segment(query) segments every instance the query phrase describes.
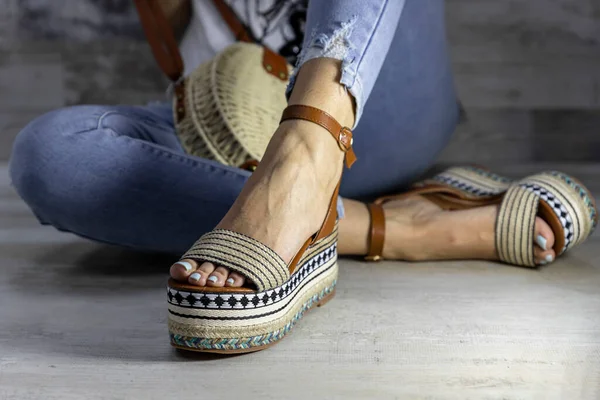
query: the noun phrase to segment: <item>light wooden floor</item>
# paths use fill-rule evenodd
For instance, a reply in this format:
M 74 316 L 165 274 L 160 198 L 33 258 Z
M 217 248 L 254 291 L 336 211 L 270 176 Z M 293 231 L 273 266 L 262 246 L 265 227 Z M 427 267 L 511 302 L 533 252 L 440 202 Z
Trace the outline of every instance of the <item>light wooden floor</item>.
M 190 356 L 175 351 L 167 345 L 165 283 L 169 258 L 135 253 L 92 243 L 39 225 L 9 186 L 5 165 L 0 167 L 0 399 L 259 399 L 600 399 L 600 238 L 596 236 L 568 256 L 543 270 L 531 270 L 484 262 L 445 262 L 416 264 L 389 262 L 374 265 L 343 259 L 337 297 L 325 307 L 309 314 L 286 340 L 264 352 L 229 358 Z M 590 182 L 597 182 L 589 167 L 578 170 L 581 178 Z
M 266 352 L 231 358 L 190 357 L 174 351 L 167 344 L 165 286 L 168 258 L 144 255 L 96 244 L 41 226 L 9 187 L 5 165 L 14 136 L 34 117 L 55 108 L 82 103 L 141 103 L 163 99 L 165 84 L 140 33 L 130 2 L 122 1 L 73 0 L 0 0 L 0 400 L 61 399 L 352 399 L 600 399 L 600 239 L 598 235 L 560 261 L 539 271 L 481 262 L 409 263 L 389 262 L 373 265 L 342 259 L 338 293 L 333 302 L 306 317 L 289 338 Z M 597 162 L 600 151 L 600 15 L 596 0 L 447 0 L 448 34 L 459 97 L 467 109 L 468 121 L 462 125 L 440 159 L 449 162 L 500 163 L 500 171 L 516 176 L 546 167 L 519 165 L 531 161 Z M 559 168 L 574 174 L 600 195 L 600 166 L 575 164 Z

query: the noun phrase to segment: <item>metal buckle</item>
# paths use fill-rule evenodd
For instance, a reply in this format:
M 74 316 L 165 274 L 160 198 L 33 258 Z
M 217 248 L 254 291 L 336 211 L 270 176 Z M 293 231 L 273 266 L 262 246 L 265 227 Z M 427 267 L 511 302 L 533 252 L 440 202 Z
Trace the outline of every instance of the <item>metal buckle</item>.
M 352 131 L 348 128 L 346 127 L 342 127 L 338 136 L 338 144 L 341 150 L 345 152 L 346 152 L 352 147 L 353 143 Z M 342 140 L 342 138 L 348 137 L 346 136 L 349 135 L 351 140 L 350 141 L 350 146 L 349 144 L 348 148 Z

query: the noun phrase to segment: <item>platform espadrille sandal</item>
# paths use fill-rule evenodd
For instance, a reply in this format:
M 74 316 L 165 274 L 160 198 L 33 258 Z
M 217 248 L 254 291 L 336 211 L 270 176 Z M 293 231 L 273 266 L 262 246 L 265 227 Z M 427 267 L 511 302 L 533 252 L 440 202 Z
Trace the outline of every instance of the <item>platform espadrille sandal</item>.
M 536 216 L 540 216 L 551 228 L 555 237 L 553 249 L 558 257 L 577 244 L 585 240 L 595 228 L 598 217 L 594 199 L 588 190 L 577 180 L 563 173 L 551 171 L 530 176 L 515 182 L 480 168 L 472 167 L 454 167 L 432 178 L 415 184 L 412 189 L 399 195 L 381 197 L 368 206 L 371 218 L 371 226 L 369 242 L 369 253 L 365 258 L 370 261 L 381 260 L 385 236 L 385 220 L 382 205 L 388 201 L 421 195 L 446 210 L 465 209 L 495 204 L 500 204 L 495 227 L 495 244 L 500 260 L 509 264 L 530 267 L 536 267 L 534 259 L 534 229 Z
M 319 231 L 309 238 L 289 264 L 271 249 L 253 238 L 228 230 L 218 229 L 203 235 L 182 258 L 211 262 L 242 274 L 255 286 L 255 290 L 247 287 L 238 288 L 224 287 L 220 288 L 195 286 L 170 279 L 168 283 L 168 322 L 171 344 L 176 347 L 188 350 L 219 353 L 240 353 L 261 350 L 281 340 L 293 327 L 306 311 L 329 300 L 334 294 L 338 270 L 337 259 L 337 217 L 336 204 L 340 184 L 338 183 L 331 199 L 326 217 Z M 348 168 L 355 162 L 356 158 L 352 149 L 352 133 L 350 129 L 343 127 L 330 115 L 316 108 L 299 105 L 287 106 L 281 120 L 300 119 L 310 121 L 321 126 L 330 132 L 345 155 L 345 163 Z

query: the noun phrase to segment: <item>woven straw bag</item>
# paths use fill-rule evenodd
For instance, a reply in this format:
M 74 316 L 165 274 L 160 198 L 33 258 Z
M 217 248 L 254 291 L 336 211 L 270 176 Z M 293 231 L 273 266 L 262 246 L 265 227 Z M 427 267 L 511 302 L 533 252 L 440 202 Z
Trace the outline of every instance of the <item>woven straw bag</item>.
M 227 48 L 210 61 L 199 66 L 184 82 L 185 117 L 176 120 L 176 129 L 183 147 L 188 153 L 204 158 L 213 159 L 225 164 L 238 166 L 252 159 L 260 160 L 274 131 L 277 127 L 282 113 L 286 105 L 285 90 L 287 82 L 266 72 L 262 65 L 263 47 L 254 44 L 244 43 L 236 43 Z M 175 115 L 177 115 L 177 98 L 173 101 Z
M 176 41 L 157 0 L 136 0 L 136 4 L 144 30 L 158 64 L 174 84 L 173 109 L 177 134 L 186 152 L 196 156 L 217 161 L 232 166 L 242 166 L 250 161 L 261 159 L 276 128 L 286 104 L 285 91 L 292 67 L 279 55 L 266 48 L 251 42 L 250 37 L 233 12 L 223 1 L 213 0 L 216 6 L 236 36 L 242 41 L 228 47 L 214 58 L 198 67 L 187 77 L 183 78 L 183 63 Z

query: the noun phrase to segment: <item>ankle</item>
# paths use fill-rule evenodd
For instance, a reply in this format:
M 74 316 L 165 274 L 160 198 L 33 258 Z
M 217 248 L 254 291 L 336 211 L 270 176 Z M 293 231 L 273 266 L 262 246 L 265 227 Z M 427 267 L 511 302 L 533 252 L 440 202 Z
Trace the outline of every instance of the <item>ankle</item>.
M 270 147 L 264 157 L 289 164 L 300 168 L 307 169 L 328 181 L 332 179 L 331 183 L 336 184 L 342 172 L 343 166 L 344 153 L 328 131 L 312 122 L 300 120 L 290 120 L 282 123 L 277 130 L 271 142 L 274 145 Z
M 343 126 L 352 127 L 355 121 L 354 106 L 354 100 L 346 88 L 340 83 L 341 77 L 341 61 L 330 58 L 316 58 L 309 61 L 302 65 L 297 75 L 296 81 L 289 100 L 289 105 L 301 104 L 316 107 L 330 114 Z

